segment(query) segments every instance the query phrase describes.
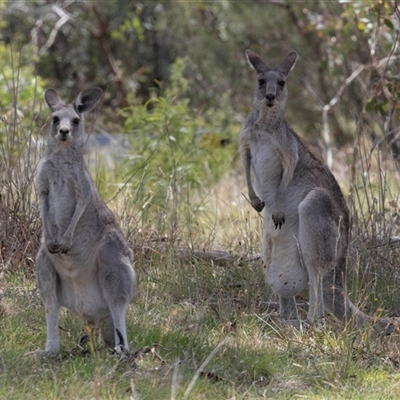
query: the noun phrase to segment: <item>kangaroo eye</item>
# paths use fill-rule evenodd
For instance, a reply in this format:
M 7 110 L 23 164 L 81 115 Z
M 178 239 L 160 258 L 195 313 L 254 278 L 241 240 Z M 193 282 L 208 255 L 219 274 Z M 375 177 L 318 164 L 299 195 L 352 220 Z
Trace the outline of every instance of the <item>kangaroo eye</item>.
M 285 85 L 285 81 L 281 80 L 279 82 L 278 80 L 278 84 L 282 89 Z
M 78 118 L 74 118 L 72 121 L 74 125 L 78 125 L 80 121 L 80 119 Z
M 53 123 L 56 124 L 59 122 L 59 118 L 56 116 L 55 115 L 52 119 Z
M 259 79 L 258 82 L 260 87 L 264 86 L 266 82 L 265 79 Z

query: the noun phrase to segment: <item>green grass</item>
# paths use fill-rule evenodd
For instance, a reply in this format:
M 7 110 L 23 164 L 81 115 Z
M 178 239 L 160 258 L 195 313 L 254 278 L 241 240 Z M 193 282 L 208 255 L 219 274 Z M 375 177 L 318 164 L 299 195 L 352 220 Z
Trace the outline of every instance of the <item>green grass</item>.
M 345 327 L 328 317 L 326 326 L 320 330 L 309 328 L 301 332 L 278 322 L 266 302 L 271 297 L 262 282 L 259 266 L 234 263 L 218 267 L 202 261 L 180 261 L 171 249 L 164 257 L 156 253 L 149 257 L 136 256 L 139 283 L 134 302 L 129 307 L 127 318 L 128 335 L 133 356 L 130 360 L 121 362 L 107 353 L 98 337 L 93 337 L 95 353 L 88 353 L 88 345 L 79 346 L 79 338 L 84 330 L 79 319 L 64 310 L 60 317 L 62 354 L 54 359 L 37 359 L 35 351 L 42 349 L 45 343 L 45 323 L 44 312 L 32 279 L 20 273 L 6 274 L 1 284 L 0 309 L 0 398 L 9 399 L 117 399 L 184 399 L 274 399 L 307 398 L 396 399 L 400 394 L 399 354 L 398 334 L 391 337 L 380 337 L 371 331 L 357 332 L 351 326 Z

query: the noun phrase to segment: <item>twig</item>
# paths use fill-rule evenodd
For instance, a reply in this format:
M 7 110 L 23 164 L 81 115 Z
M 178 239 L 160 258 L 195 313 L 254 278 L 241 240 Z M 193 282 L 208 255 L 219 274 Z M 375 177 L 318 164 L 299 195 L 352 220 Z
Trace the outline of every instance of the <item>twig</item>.
M 39 55 L 43 55 L 53 44 L 57 35 L 58 32 L 64 24 L 70 20 L 70 15 L 59 7 L 58 5 L 52 5 L 52 10 L 60 16 L 60 18 L 56 23 L 53 28 L 47 41 L 46 42 L 39 51 Z

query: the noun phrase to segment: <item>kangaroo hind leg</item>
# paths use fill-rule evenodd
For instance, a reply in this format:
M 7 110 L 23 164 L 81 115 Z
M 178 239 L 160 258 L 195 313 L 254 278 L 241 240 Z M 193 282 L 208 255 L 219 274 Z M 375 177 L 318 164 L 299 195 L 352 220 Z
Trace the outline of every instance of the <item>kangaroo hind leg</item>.
M 307 315 L 307 322 L 321 324 L 324 316 L 324 302 L 323 283 L 324 275 L 333 268 L 337 256 L 338 232 L 339 234 L 337 219 L 334 214 L 334 206 L 328 192 L 321 188 L 311 191 L 299 205 L 299 243 L 301 252 L 302 260 L 308 272 L 309 284 L 309 307 Z
M 299 255 L 298 244 L 292 234 L 282 234 L 280 230 L 277 236 L 273 240 L 268 232 L 264 233 L 262 251 L 264 267 L 264 273 L 266 281 L 270 286 L 272 291 L 279 296 L 279 303 L 280 317 L 284 320 L 298 320 L 298 314 L 296 305 L 295 296 L 303 291 L 307 283 L 307 273 L 302 264 Z
M 131 257 L 128 249 L 123 250 L 116 236 L 101 245 L 98 257 L 100 280 L 101 286 L 110 311 L 111 319 L 107 318 L 102 322 L 101 331 L 106 345 L 111 346 L 116 352 L 129 353 L 129 347 L 126 330 L 126 310 L 133 296 L 135 284 L 135 275 L 131 260 Z
M 43 243 L 36 258 L 37 266 L 37 281 L 39 290 L 46 312 L 47 336 L 45 350 L 41 354 L 45 356 L 49 355 L 50 356 L 57 354 L 60 348 L 59 329 L 58 327 L 60 302 L 59 293 L 61 289 L 60 285 L 61 285 L 53 263 L 47 253 Z
M 294 296 L 290 297 L 287 297 L 279 296 L 279 301 L 280 317 L 284 320 L 297 320 L 298 318 L 298 313 L 295 298 Z

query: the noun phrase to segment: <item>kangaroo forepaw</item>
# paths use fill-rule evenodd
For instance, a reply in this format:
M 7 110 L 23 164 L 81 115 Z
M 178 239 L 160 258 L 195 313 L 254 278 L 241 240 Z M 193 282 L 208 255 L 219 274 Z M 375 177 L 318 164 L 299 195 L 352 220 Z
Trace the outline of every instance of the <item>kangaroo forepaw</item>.
M 66 254 L 71 249 L 72 245 L 72 239 L 71 235 L 68 235 L 66 234 L 61 238 L 60 243 L 60 251 L 62 254 Z
M 257 197 L 254 201 L 251 202 L 252 207 L 258 212 L 261 212 L 263 209 L 265 205 L 266 204 Z
M 281 229 L 282 226 L 285 222 L 285 217 L 283 213 L 281 212 L 277 212 L 272 215 L 272 218 L 275 225 L 275 229 Z
M 49 253 L 54 254 L 60 252 L 61 249 L 59 244 L 55 242 L 52 242 L 47 244 L 47 251 L 48 249 Z
M 60 252 L 63 254 L 69 253 L 68 252 L 71 248 L 71 246 L 65 245 L 60 245 Z

